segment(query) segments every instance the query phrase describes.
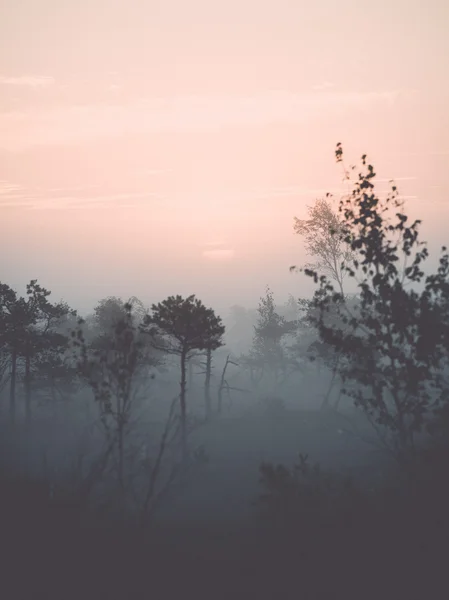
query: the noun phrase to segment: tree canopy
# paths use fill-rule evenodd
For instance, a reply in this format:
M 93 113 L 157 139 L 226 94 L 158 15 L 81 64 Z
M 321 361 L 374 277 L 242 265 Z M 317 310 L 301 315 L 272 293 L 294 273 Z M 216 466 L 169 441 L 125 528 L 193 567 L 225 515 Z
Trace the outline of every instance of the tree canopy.
M 409 457 L 415 446 L 416 438 L 447 406 L 449 395 L 447 373 L 449 354 L 449 256 L 444 246 L 436 273 L 425 276 L 423 267 L 428 255 L 427 247 L 419 238 L 419 220 L 409 224 L 396 186 L 392 184 L 390 193 L 383 199 L 375 191 L 375 171 L 363 155 L 362 168 L 353 185 L 352 192 L 341 199 L 339 210 L 342 217 L 343 242 L 353 255 L 351 263 L 344 265 L 344 271 L 358 282 L 357 308 L 352 307 L 326 276 L 309 269 L 305 271 L 318 285 L 312 304 L 317 311 L 314 319 L 321 339 L 346 359 L 339 364 L 339 372 L 346 383 L 356 382 L 357 386 L 346 385 L 345 390 L 365 412 L 374 425 L 380 426 L 384 442 L 399 458 Z M 338 144 L 336 152 L 337 161 L 342 161 L 342 147 Z M 338 324 L 329 319 L 330 311 L 339 317 Z

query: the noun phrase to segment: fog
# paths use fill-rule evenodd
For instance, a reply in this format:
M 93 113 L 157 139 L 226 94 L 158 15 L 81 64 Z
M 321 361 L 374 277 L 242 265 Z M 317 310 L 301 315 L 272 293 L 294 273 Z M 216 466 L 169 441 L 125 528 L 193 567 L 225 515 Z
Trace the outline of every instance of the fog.
M 0 7 L 0 520 L 2 567 L 1 598 L 170 598 L 324 598 L 448 598 L 449 409 L 449 258 L 447 254 L 449 214 L 449 8 L 444 0 L 382 0 L 374 4 L 348 0 L 305 3 L 288 1 L 122 0 L 15 0 Z
M 270 596 L 280 588 L 286 595 L 295 590 L 295 578 L 288 574 L 298 557 L 310 556 L 310 569 L 302 573 L 302 588 L 321 595 L 331 588 L 357 589 L 362 576 L 349 575 L 336 553 L 341 535 L 373 553 L 386 552 L 386 535 L 397 545 L 397 534 L 389 533 L 394 523 L 401 540 L 416 517 L 398 517 L 409 508 L 402 495 L 402 463 L 394 458 L 396 445 L 389 445 L 389 427 L 373 423 L 354 402 L 354 382 L 348 389 L 331 359 L 320 350 L 318 333 L 304 318 L 304 301 L 290 296 L 281 304 L 267 287 L 257 307 L 230 306 L 223 321 L 223 338 L 212 353 L 208 383 L 206 350 L 189 350 L 183 370 L 181 346 L 164 345 L 145 328 L 146 318 L 162 309 L 154 304 L 151 309 L 134 297 L 129 300 L 129 322 L 124 301 L 117 297 L 102 298 L 81 321 L 63 305 L 40 304 L 43 314 L 28 331 L 36 340 L 52 331 L 54 350 L 16 356 L 7 352 L 19 341 L 9 340 L 2 353 L 1 468 L 3 486 L 2 511 L 10 556 L 15 543 L 26 544 L 29 552 L 44 543 L 44 549 L 28 568 L 37 582 L 31 588 L 61 594 L 74 568 L 80 574 L 74 589 L 77 595 L 88 584 L 87 596 L 139 593 L 150 568 L 153 588 L 170 597 L 179 592 L 179 581 L 170 579 L 174 569 L 196 593 L 208 595 L 227 568 L 225 590 L 244 589 Z M 279 344 L 273 356 L 271 342 L 260 343 L 273 323 L 279 323 Z M 120 343 L 121 322 L 127 323 L 136 356 Z M 29 308 L 40 293 L 52 298 L 32 281 L 27 291 Z M 440 469 L 445 469 L 444 449 L 436 456 L 437 480 L 447 492 Z M 333 567 L 330 581 L 318 583 L 323 560 Z M 11 581 L 10 588 L 25 594 L 31 584 Z M 435 481 L 431 478 L 425 501 L 435 502 Z M 433 571 L 427 559 L 416 559 L 426 573 Z M 259 574 L 257 565 L 263 565 L 271 576 Z M 10 311 L 3 288 L 3 310 Z M 83 347 L 92 362 L 83 362 Z M 110 564 L 122 574 L 107 572 Z M 89 574 L 96 563 L 95 580 Z M 71 331 L 77 335 L 64 343 Z M 187 407 L 184 424 L 183 401 Z

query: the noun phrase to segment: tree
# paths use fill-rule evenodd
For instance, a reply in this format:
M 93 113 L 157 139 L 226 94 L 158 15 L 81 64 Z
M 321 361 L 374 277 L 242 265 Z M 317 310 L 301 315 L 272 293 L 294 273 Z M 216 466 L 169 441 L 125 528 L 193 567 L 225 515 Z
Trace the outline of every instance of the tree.
M 224 345 L 224 342 L 221 335 L 211 339 L 209 344 L 207 345 L 206 350 L 205 362 L 203 363 L 205 368 L 205 401 L 206 421 L 210 420 L 212 414 L 211 397 L 211 393 L 210 389 L 213 364 L 213 352 Z
M 289 322 L 277 313 L 273 292 L 267 286 L 265 297 L 261 297 L 259 302 L 257 323 L 254 327 L 254 332 L 253 345 L 248 357 L 250 365 L 259 367 L 262 377 L 266 367 L 273 372 L 275 384 L 279 382 L 279 373 L 285 371 L 287 357 L 282 342 L 283 337 L 295 330 L 296 322 Z
M 305 246 L 308 255 L 316 258 L 316 262 L 307 264 L 305 268 L 312 269 L 328 276 L 337 283 L 339 290 L 343 295 L 343 282 L 346 272 L 344 265 L 352 260 L 353 254 L 350 248 L 344 242 L 341 235 L 342 225 L 340 215 L 333 210 L 329 195 L 324 199 L 317 199 L 314 205 L 308 208 L 309 218 L 304 220 L 294 217 L 294 232 L 305 238 Z M 290 270 L 298 270 L 294 265 Z
M 284 317 L 287 322 L 297 322 L 299 317 L 300 312 L 300 308 L 297 300 L 293 296 L 293 295 L 289 293 L 287 301 L 278 309 L 279 314 Z
M 319 311 L 314 305 L 313 301 L 304 299 L 299 299 L 298 305 L 302 314 L 297 331 L 297 336 L 295 342 L 290 348 L 292 355 L 301 361 L 305 359 L 312 362 L 316 365 L 316 373 L 320 383 L 324 380 L 322 370 L 322 366 L 330 371 L 330 378 L 326 389 L 324 393 L 321 409 L 326 410 L 330 407 L 330 398 L 336 383 L 340 384 L 340 388 L 333 409 L 337 409 L 339 405 L 342 395 L 341 382 L 338 372 L 339 363 L 342 359 L 341 355 L 329 344 L 320 339 L 319 333 L 315 325 L 316 320 L 319 315 Z M 327 316 L 328 322 L 332 321 L 335 326 L 342 323 L 340 317 L 335 307 L 330 307 Z M 348 307 L 355 310 L 357 300 L 346 295 L 345 298 Z
M 238 367 L 239 365 L 238 363 L 231 359 L 231 354 L 228 354 L 223 368 L 218 389 L 218 406 L 217 408 L 218 414 L 222 414 L 223 400 L 223 393 L 226 391 L 229 401 L 231 401 L 231 397 L 230 394 L 231 390 L 245 393 L 249 393 L 249 390 L 233 387 L 230 386 L 226 378 L 226 374 L 228 366 L 231 365 Z
M 53 407 L 57 400 L 68 396 L 77 390 L 79 380 L 76 366 L 72 362 L 70 352 L 70 334 L 76 324 L 77 314 L 66 305 L 62 303 L 54 308 L 59 312 L 60 317 L 55 313 L 49 327 L 42 336 L 40 352 L 35 354 L 32 375 L 33 389 L 42 396 L 51 398 Z
M 220 318 L 215 315 L 213 309 L 205 307 L 194 295 L 184 298 L 178 295 L 169 297 L 160 303 L 152 305 L 152 313 L 145 318 L 143 329 L 153 337 L 155 347 L 180 357 L 181 378 L 180 383 L 180 401 L 182 445 L 183 458 L 187 459 L 188 452 L 187 445 L 187 419 L 186 396 L 186 365 L 193 352 L 213 349 L 221 345 L 221 340 L 225 330 Z M 161 345 L 156 336 L 163 339 L 165 343 Z
M 11 421 L 14 421 L 15 411 L 16 358 L 16 354 L 14 350 L 15 331 L 13 315 L 17 298 L 16 292 L 6 284 L 0 282 L 0 337 L 1 359 L 1 388 L 5 387 L 9 381 L 10 385 L 10 404 L 9 409 Z
M 0 350 L 0 398 L 3 391 L 6 387 L 9 381 L 10 371 L 10 357 L 8 353 L 5 348 L 1 347 Z
M 340 200 L 343 242 L 353 255 L 352 263 L 343 265 L 344 271 L 358 282 L 359 296 L 356 307 L 351 307 L 341 292 L 337 293 L 328 278 L 312 270 L 305 271 L 318 285 L 313 301 L 317 314 L 315 321 L 321 339 L 345 359 L 338 366 L 339 373 L 345 383 L 345 393 L 351 396 L 377 430 L 386 446 L 402 464 L 413 464 L 418 436 L 448 409 L 449 385 L 447 376 L 449 364 L 449 256 L 444 246 L 436 273 L 425 276 L 422 265 L 429 255 L 425 244 L 419 240 L 419 220 L 409 224 L 396 187 L 392 183 L 391 192 L 383 200 L 376 194 L 374 185 L 375 171 L 363 155 L 361 170 L 350 194 Z M 338 324 L 328 318 L 329 311 L 337 312 L 340 318 Z M 337 161 L 342 162 L 342 149 L 339 143 L 336 152 Z
M 17 370 L 18 361 L 21 357 L 24 362 L 25 406 L 27 422 L 31 417 L 31 386 L 34 360 L 44 352 L 54 351 L 58 352 L 67 341 L 65 337 L 53 331 L 52 327 L 65 315 L 72 311 L 65 303 L 51 304 L 47 298 L 52 293 L 41 286 L 33 279 L 26 287 L 26 298 L 20 297 L 10 288 L 3 284 L 1 293 L 2 315 L 3 343 L 9 352 L 11 369 L 10 380 L 10 415 L 13 423 L 15 419 Z
M 157 365 L 157 361 L 148 354 L 148 341 L 135 322 L 131 304 L 123 304 L 123 315 L 115 321 L 115 327 L 107 333 L 101 344 L 95 343 L 88 344 L 85 339 L 82 327 L 84 321 L 80 320 L 78 329 L 72 332 L 73 343 L 75 348 L 79 370 L 94 392 L 94 396 L 99 405 L 101 419 L 109 442 L 117 448 L 117 482 L 119 510 L 122 515 L 126 504 L 125 492 L 126 488 L 126 440 L 133 408 L 137 401 L 143 378 L 149 376 L 148 367 Z
M 99 301 L 94 310 L 94 321 L 101 335 L 112 333 L 117 324 L 122 321 L 126 314 L 125 304 L 121 298 L 115 297 L 108 297 Z

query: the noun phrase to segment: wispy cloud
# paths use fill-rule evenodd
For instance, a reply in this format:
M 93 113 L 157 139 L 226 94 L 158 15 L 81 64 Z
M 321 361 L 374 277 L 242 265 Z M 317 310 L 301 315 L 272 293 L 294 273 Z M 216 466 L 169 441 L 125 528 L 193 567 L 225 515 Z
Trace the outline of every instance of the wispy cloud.
M 3 196 L 7 196 L 8 197 L 12 195 L 10 194 L 15 194 L 23 189 L 20 185 L 13 183 L 8 183 L 10 182 L 4 180 L 0 180 L 0 199 L 2 195 Z
M 449 150 L 436 150 L 434 151 L 409 152 L 404 152 L 386 153 L 390 156 L 401 157 L 412 157 L 435 156 L 449 156 Z
M 203 242 L 200 242 L 199 245 L 200 247 L 208 249 L 219 249 L 223 247 L 228 245 L 227 241 L 222 237 L 217 237 L 215 238 L 213 237 Z
M 341 115 L 354 110 L 367 111 L 378 105 L 394 105 L 400 96 L 407 93 L 400 90 L 364 92 L 323 91 L 297 93 L 282 91 L 267 92 L 248 96 L 179 96 L 171 98 L 142 98 L 122 104 L 111 104 L 103 103 L 79 106 L 69 106 L 50 109 L 37 108 L 0 114 L 0 139 L 3 147 L 9 148 L 33 144 L 47 144 L 86 140 L 129 133 L 158 132 L 185 132 L 218 131 L 226 127 L 241 126 L 257 126 L 280 122 L 293 123 L 307 122 L 311 119 Z
M 402 181 L 410 181 L 417 180 L 417 177 L 411 176 L 407 176 L 405 177 L 396 177 L 391 179 L 381 178 L 376 178 L 376 182 L 379 183 L 388 183 Z
M 143 192 L 111 193 L 96 194 L 91 192 L 98 186 L 63 188 L 30 188 L 0 179 L 0 208 L 29 208 L 37 210 L 75 210 L 114 207 L 130 207 L 143 206 L 148 203 L 164 202 L 164 195 L 147 191 Z
M 140 174 L 152 176 L 155 175 L 163 175 L 171 173 L 173 170 L 169 168 L 161 169 L 153 169 L 149 168 L 147 169 L 139 170 L 138 173 Z
M 231 260 L 235 255 L 235 251 L 231 248 L 217 248 L 203 251 L 202 254 L 203 258 L 216 261 L 226 261 Z
M 317 91 L 323 91 L 331 89 L 336 85 L 328 81 L 325 81 L 318 84 L 316 84 L 312 86 L 312 90 Z
M 37 87 L 47 87 L 53 85 L 55 82 L 55 78 L 48 76 L 15 76 L 17 77 L 0 76 L 0 85 L 11 86 L 20 86 L 36 88 Z

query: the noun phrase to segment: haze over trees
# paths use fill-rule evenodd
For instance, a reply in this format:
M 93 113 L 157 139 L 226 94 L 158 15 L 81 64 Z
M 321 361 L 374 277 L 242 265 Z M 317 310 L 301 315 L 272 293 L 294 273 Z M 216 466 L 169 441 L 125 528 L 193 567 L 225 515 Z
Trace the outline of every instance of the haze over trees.
M 179 296 L 172 296 L 152 307 L 152 313 L 145 318 L 143 330 L 153 337 L 158 336 L 162 337 L 165 345 L 161 346 L 156 343 L 156 347 L 165 351 L 179 356 L 181 372 L 180 388 L 181 430 L 183 456 L 186 460 L 188 455 L 187 440 L 187 406 L 186 401 L 187 383 L 186 370 L 187 362 L 195 351 L 206 351 L 208 356 L 208 374 L 210 381 L 211 353 L 222 345 L 222 337 L 225 330 L 220 318 L 216 316 L 213 310 L 204 306 L 201 301 L 192 295 L 185 299 Z M 206 407 L 207 415 L 210 418 L 210 401 Z
M 20 297 L 6 284 L 1 284 L 0 299 L 0 340 L 3 364 L 3 381 L 9 380 L 9 412 L 11 421 L 14 422 L 16 417 L 16 392 L 18 373 L 22 373 L 25 393 L 25 413 L 27 421 L 31 420 L 32 400 L 32 383 L 35 376 L 39 381 L 39 388 L 49 388 L 53 398 L 58 384 L 71 377 L 72 373 L 63 352 L 67 349 L 67 338 L 57 330 L 64 318 L 76 315 L 65 303 L 51 304 L 48 299 L 51 292 L 40 286 L 35 279 L 26 286 L 26 298 Z M 9 365 L 9 374 L 6 373 L 6 365 Z
M 197 572 L 200 563 L 203 578 L 223 576 L 224 559 L 241 575 L 241 564 L 257 563 L 257 579 L 270 572 L 277 584 L 288 581 L 296 592 L 318 598 L 342 590 L 361 594 L 355 579 L 370 577 L 374 563 L 385 587 L 393 563 L 399 588 L 404 590 L 404 573 L 424 571 L 423 584 L 442 584 L 438 543 L 447 552 L 449 436 L 449 254 L 444 246 L 435 272 L 424 270 L 430 254 L 420 238 L 420 221 L 410 223 L 395 185 L 386 197 L 376 191 L 374 169 L 363 155 L 360 169 L 343 170 L 350 189 L 334 211 L 330 197 L 316 202 L 306 219 L 293 224 L 313 262 L 296 269 L 316 284 L 312 298 L 290 296 L 279 305 L 268 285 L 256 309 L 233 305 L 227 323 L 196 296 L 173 295 L 148 307 L 134 295 L 127 301 L 115 296 L 100 299 L 91 315 L 82 318 L 64 302 L 50 302 L 50 292 L 32 279 L 23 298 L 5 283 L 0 283 L 0 385 L 1 469 L 16 507 L 11 513 L 3 495 L 0 513 L 11 541 L 20 534 L 21 548 L 30 548 L 53 528 L 61 532 L 50 543 L 55 550 L 48 564 L 70 543 L 83 550 L 96 567 L 104 562 L 105 580 L 117 581 L 121 569 L 146 582 L 148 569 L 166 592 L 169 581 Z M 336 148 L 337 163 L 342 165 L 342 146 Z M 428 548 L 433 560 L 423 557 L 421 547 Z M 78 565 L 75 549 L 67 563 Z M 25 490 L 15 478 L 24 472 Z M 347 281 L 357 292 L 346 294 Z M 104 524 L 112 537 L 97 529 Z M 390 597 L 380 584 L 381 597 Z M 341 553 L 342 538 L 349 549 Z
M 428 254 L 426 246 L 419 238 L 419 220 L 409 224 L 404 205 L 398 196 L 397 187 L 392 185 L 390 194 L 383 199 L 375 193 L 375 171 L 363 155 L 361 171 L 350 195 L 341 199 L 339 210 L 343 218 L 340 231 L 334 233 L 349 249 L 353 257 L 350 263 L 342 264 L 342 271 L 356 279 L 359 292 L 355 306 L 349 305 L 340 288 L 337 293 L 329 279 L 309 269 L 305 272 L 319 284 L 312 305 L 319 311 L 313 318 L 322 340 L 341 356 L 337 369 L 344 382 L 348 384 L 345 390 L 373 424 L 382 427 L 381 438 L 400 461 L 408 461 L 415 457 L 417 439 L 426 426 L 431 428 L 448 411 L 449 389 L 448 383 L 449 333 L 448 293 L 449 289 L 449 255 L 443 246 L 437 272 L 426 276 L 423 270 Z M 338 315 L 339 323 L 328 319 L 330 308 Z M 342 162 L 342 149 L 339 144 L 336 151 L 337 161 Z M 419 292 L 416 284 L 423 284 L 423 289 Z
M 336 283 L 341 294 L 344 294 L 343 285 L 346 272 L 345 265 L 352 261 L 353 253 L 350 247 L 342 239 L 341 232 L 343 225 L 339 212 L 335 211 L 332 205 L 331 198 L 328 194 L 325 199 L 317 199 L 313 206 L 308 207 L 309 219 L 302 219 L 294 218 L 294 232 L 304 238 L 304 243 L 307 253 L 316 260 L 305 266 L 329 277 Z M 294 265 L 290 270 L 297 270 Z

